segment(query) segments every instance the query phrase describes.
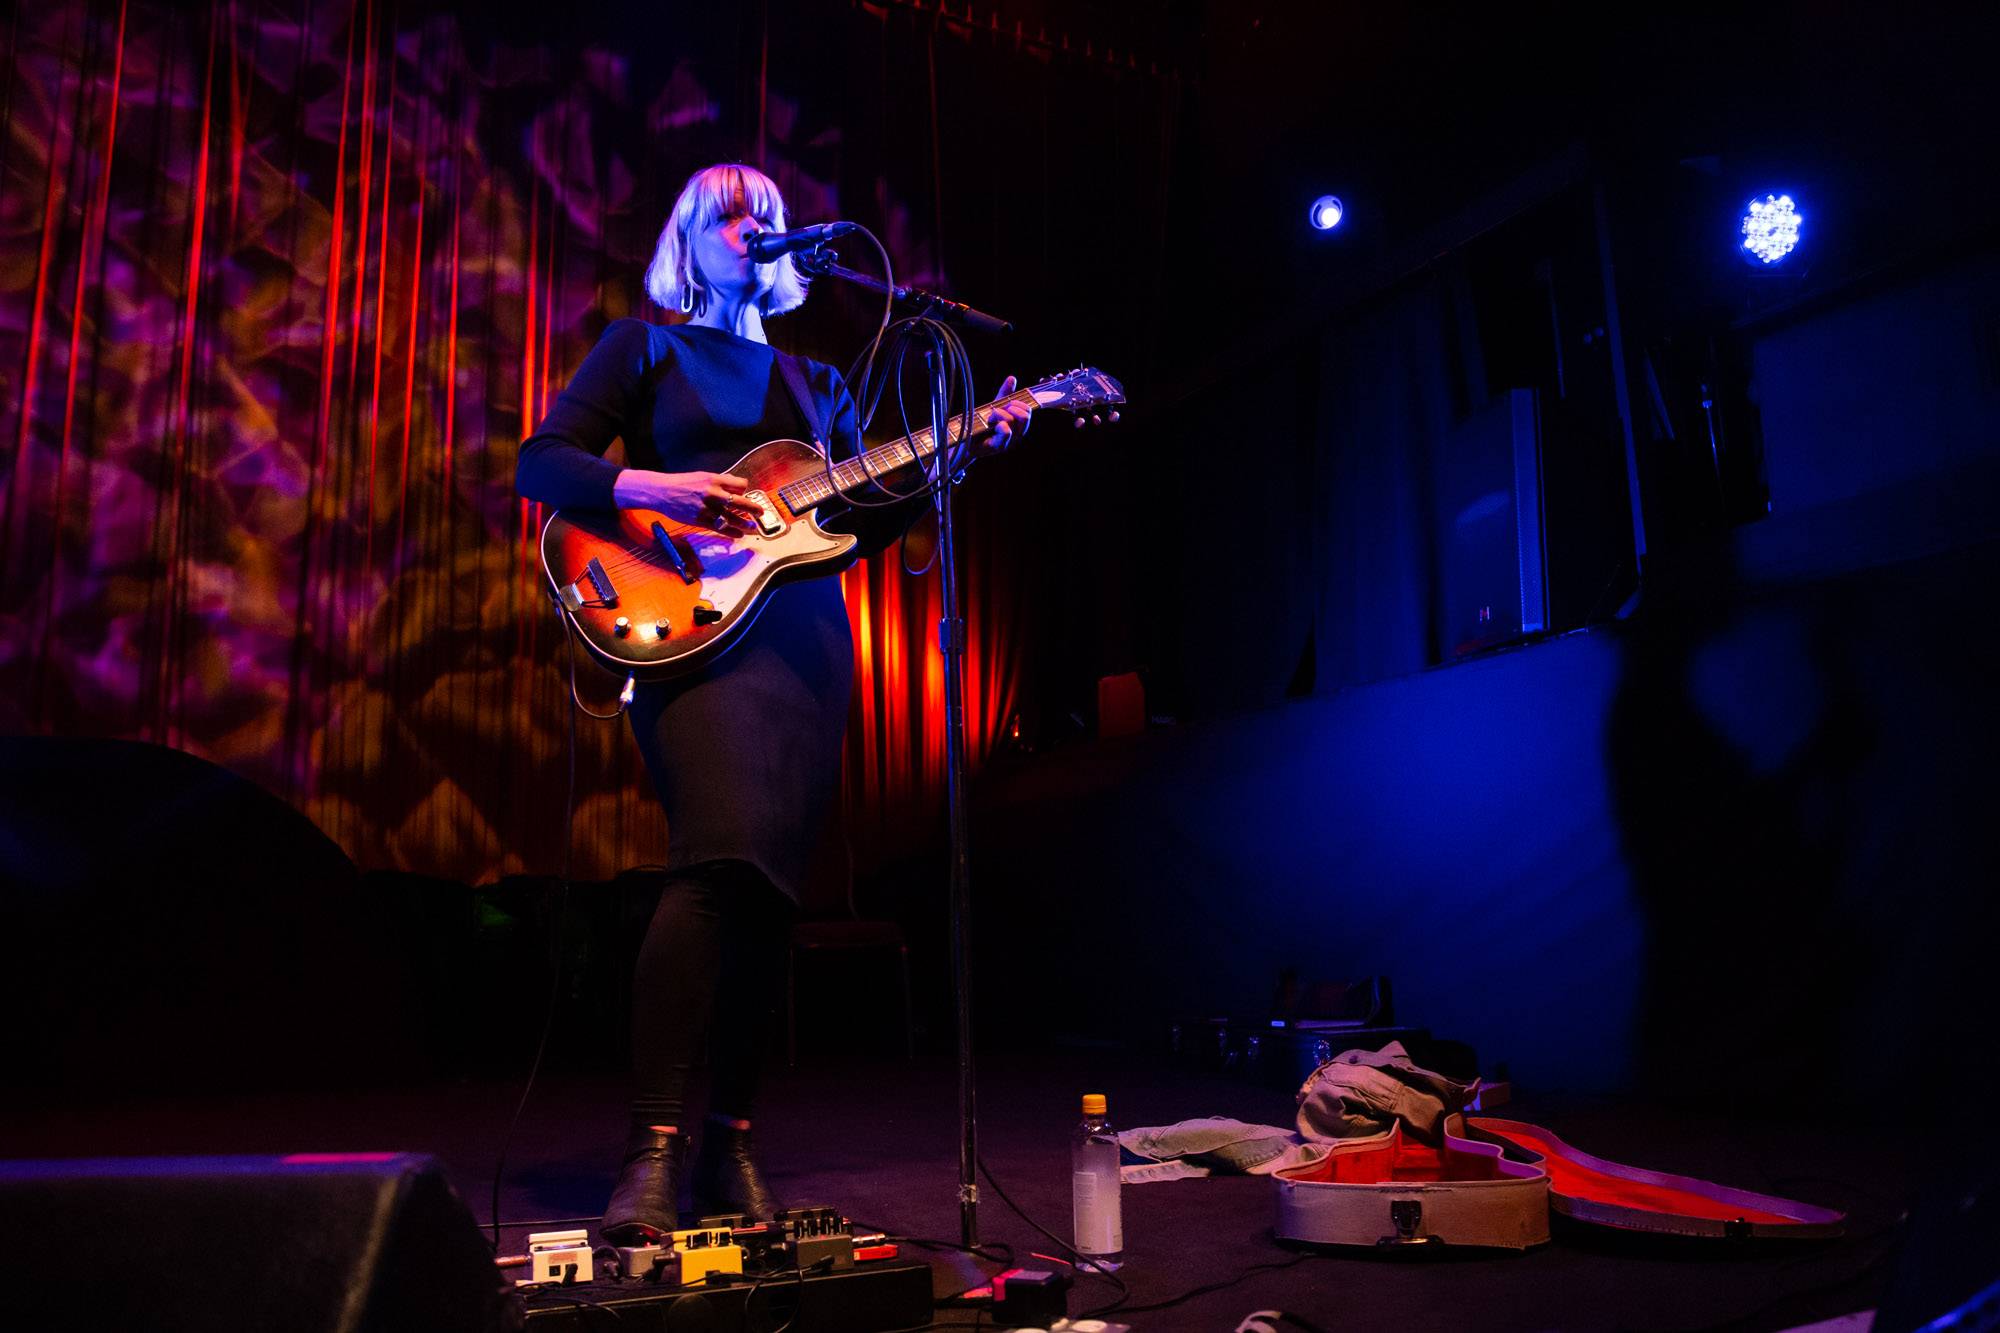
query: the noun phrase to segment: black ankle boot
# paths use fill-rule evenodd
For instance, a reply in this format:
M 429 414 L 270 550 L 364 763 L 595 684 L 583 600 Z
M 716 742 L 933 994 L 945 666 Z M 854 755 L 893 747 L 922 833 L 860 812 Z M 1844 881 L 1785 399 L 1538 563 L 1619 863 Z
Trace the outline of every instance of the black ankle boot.
M 693 1188 L 697 1207 L 705 1213 L 742 1213 L 755 1220 L 771 1220 L 781 1207 L 765 1180 L 753 1156 L 751 1132 L 711 1122 L 705 1125 L 693 1170 Z
M 601 1235 L 616 1244 L 635 1245 L 658 1239 L 678 1226 L 678 1197 L 687 1162 L 687 1135 L 637 1127 L 628 1139 L 623 1166 L 600 1226 Z

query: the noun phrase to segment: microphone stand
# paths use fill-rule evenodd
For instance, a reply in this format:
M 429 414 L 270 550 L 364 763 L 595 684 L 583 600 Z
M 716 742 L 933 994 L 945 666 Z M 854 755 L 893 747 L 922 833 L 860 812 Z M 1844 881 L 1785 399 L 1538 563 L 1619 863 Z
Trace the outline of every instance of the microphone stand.
M 937 562 L 942 591 L 938 641 L 943 663 L 951 937 L 960 1120 L 958 1196 L 963 1247 L 978 1247 L 977 1102 L 971 1009 L 971 905 L 966 784 L 967 755 L 964 686 L 965 623 L 958 587 L 951 495 L 954 487 L 946 468 L 950 425 L 946 372 L 933 353 L 926 356 L 932 379 L 932 437 L 940 481 L 933 498 L 938 524 Z M 1014 324 L 919 288 L 889 284 L 838 263 L 838 256 L 822 245 L 794 254 L 795 265 L 817 276 L 831 276 L 917 307 L 917 316 L 992 332 L 1011 332 Z
M 938 557 L 942 611 L 938 629 L 944 677 L 950 907 L 960 1110 L 960 1161 L 959 1194 L 962 1246 L 978 1247 L 977 1114 L 970 985 L 971 911 L 968 833 L 965 785 L 967 767 L 964 686 L 965 623 L 959 597 L 951 497 L 954 487 L 942 452 L 938 453 L 941 482 L 933 498 L 938 525 Z M 944 401 L 942 368 L 934 366 L 933 441 L 942 440 L 949 426 L 948 404 Z

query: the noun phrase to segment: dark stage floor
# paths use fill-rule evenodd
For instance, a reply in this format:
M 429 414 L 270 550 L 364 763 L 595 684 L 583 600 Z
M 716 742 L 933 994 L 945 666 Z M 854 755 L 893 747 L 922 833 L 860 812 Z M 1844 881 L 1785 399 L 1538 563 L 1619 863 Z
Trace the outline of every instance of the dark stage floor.
M 1872 1306 L 1895 1263 L 1896 1219 L 1911 1194 L 1905 1147 L 1863 1125 L 1842 1128 L 1526 1094 L 1504 1112 L 1547 1125 L 1591 1154 L 1846 1209 L 1851 1233 L 1836 1242 L 1735 1250 L 1689 1245 L 1617 1245 L 1565 1236 L 1528 1255 L 1405 1262 L 1289 1251 L 1272 1240 L 1272 1185 L 1263 1179 L 1208 1179 L 1126 1187 L 1128 1321 L 1140 1329 L 1233 1329 L 1249 1311 L 1278 1308 L 1306 1315 L 1327 1329 L 1780 1329 Z M 491 1168 L 516 1089 L 492 1085 L 457 1085 L 333 1094 L 290 1094 L 0 1111 L 4 1155 L 33 1157 L 397 1148 L 437 1154 L 479 1217 L 486 1217 Z M 824 1057 L 773 1076 L 759 1132 L 776 1186 L 788 1202 L 830 1204 L 867 1223 L 911 1237 L 957 1238 L 955 1070 L 941 1061 L 912 1066 L 877 1058 L 841 1065 Z M 1216 1114 L 1288 1124 L 1293 1106 L 1287 1093 L 1172 1070 L 1131 1052 L 1064 1050 L 987 1058 L 981 1076 L 983 1157 L 1011 1198 L 1058 1234 L 1068 1234 L 1067 1138 L 1081 1091 L 1107 1091 L 1115 1124 L 1126 1126 Z M 500 1211 L 510 1222 L 585 1217 L 602 1209 L 623 1128 L 618 1084 L 610 1079 L 553 1076 L 535 1093 L 512 1153 Z M 980 1208 L 983 1240 L 1011 1242 L 1020 1254 L 1050 1248 L 989 1193 Z M 991 1266 L 933 1254 L 936 1293 L 941 1297 L 975 1284 Z M 1112 1299 L 1100 1281 L 1082 1281 L 1078 1311 Z M 506 1234 L 507 1249 L 519 1250 L 523 1227 Z

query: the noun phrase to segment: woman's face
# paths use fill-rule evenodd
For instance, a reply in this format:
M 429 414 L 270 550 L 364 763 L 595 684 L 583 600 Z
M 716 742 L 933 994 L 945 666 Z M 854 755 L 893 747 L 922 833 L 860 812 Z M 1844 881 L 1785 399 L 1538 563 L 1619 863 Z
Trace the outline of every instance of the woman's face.
M 696 279 L 723 291 L 745 291 L 752 296 L 762 293 L 756 265 L 749 259 L 747 248 L 750 238 L 771 228 L 767 220 L 761 219 L 740 206 L 690 235 L 689 249 L 694 262 Z

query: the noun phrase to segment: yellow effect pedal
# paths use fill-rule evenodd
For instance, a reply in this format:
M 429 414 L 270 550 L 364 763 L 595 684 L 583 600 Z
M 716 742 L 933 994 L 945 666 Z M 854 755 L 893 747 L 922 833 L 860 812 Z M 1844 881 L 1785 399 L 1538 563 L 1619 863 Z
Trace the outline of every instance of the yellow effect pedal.
M 679 1256 L 680 1282 L 685 1285 L 701 1282 L 711 1273 L 741 1274 L 744 1270 L 745 1252 L 743 1246 L 734 1242 L 731 1228 L 725 1226 L 682 1230 L 672 1232 L 672 1252 Z

